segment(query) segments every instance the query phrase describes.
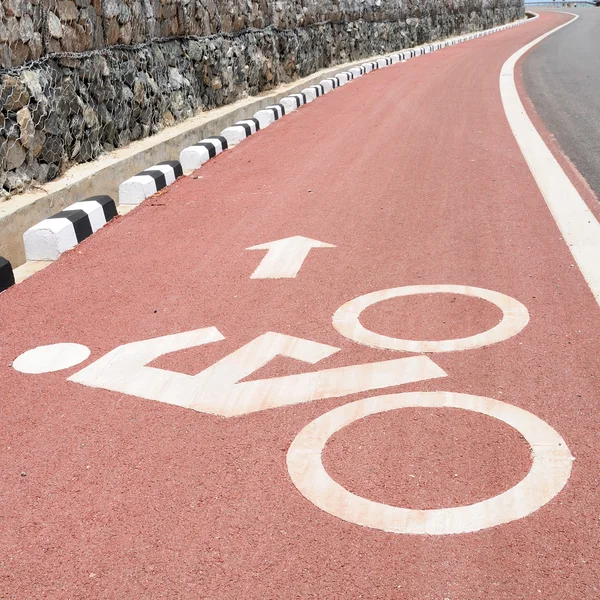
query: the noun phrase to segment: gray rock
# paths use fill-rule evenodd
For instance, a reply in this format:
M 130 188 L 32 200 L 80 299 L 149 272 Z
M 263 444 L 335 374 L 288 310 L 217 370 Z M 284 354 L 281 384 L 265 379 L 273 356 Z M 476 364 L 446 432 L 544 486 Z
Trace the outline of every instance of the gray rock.
M 117 137 L 116 142 L 117 147 L 121 147 L 125 146 L 129 144 L 131 140 L 131 135 L 129 131 L 125 130 L 124 130 L 119 133 Z
M 124 102 L 127 102 L 133 99 L 133 93 L 131 89 L 127 86 L 122 86 L 121 91 L 121 97 Z
M 46 100 L 42 90 L 42 86 L 40 80 L 39 73 L 35 71 L 29 70 L 21 71 L 21 80 L 25 85 L 31 96 L 38 102 L 42 102 Z
M 99 74 L 104 77 L 108 77 L 111 73 L 106 60 L 103 56 L 97 55 L 93 59 L 93 65 L 95 72 Z
M 0 112 L 0 134 L 10 139 L 18 139 L 19 135 L 19 131 L 15 113 L 10 113 L 6 116 Z
M 94 140 L 87 137 L 82 140 L 81 146 L 80 157 L 80 161 L 87 162 L 94 159 L 101 153 L 101 149 L 95 140 Z
M 8 146 L 6 137 L 0 135 L 0 174 L 3 174 L 5 171 L 5 163 L 7 152 L 7 146 Z
M 25 187 L 25 184 L 23 180 L 17 173 L 13 172 L 7 172 L 4 183 L 4 187 L 8 192 L 18 193 L 24 191 Z
M 72 160 L 76 159 L 79 154 L 81 148 L 81 144 L 79 140 L 77 140 L 74 145 L 70 153 L 70 159 Z
M 16 113 L 17 120 L 20 130 L 20 140 L 22 144 L 26 149 L 30 149 L 33 144 L 35 132 L 35 127 L 28 107 L 23 107 Z
M 98 127 L 98 117 L 94 109 L 90 105 L 85 105 L 83 111 L 83 117 L 85 124 L 88 128 L 94 128 Z
M 133 127 L 131 131 L 131 138 L 132 140 L 136 140 L 140 138 L 142 134 L 142 129 L 140 124 L 136 122 Z
M 34 32 L 29 42 L 30 60 L 36 60 L 41 57 L 43 52 L 42 37 L 40 33 Z
M 17 111 L 28 103 L 30 97 L 28 92 L 24 85 L 17 77 L 9 75 L 5 75 L 2 81 L 2 86 L 0 94 L 0 106 L 2 106 L 4 111 Z
M 190 59 L 195 62 L 199 62 L 203 60 L 204 54 L 204 43 L 200 41 L 191 40 L 188 45 L 188 55 Z
M 61 21 L 73 21 L 77 20 L 79 16 L 79 12 L 75 3 L 71 0 L 59 0 L 58 5 L 58 15 Z
M 125 3 L 121 3 L 119 9 L 117 17 L 118 22 L 120 25 L 124 25 L 130 22 L 132 17 L 132 13 L 129 7 Z
M 9 139 L 7 143 L 6 166 L 6 170 L 9 172 L 18 168 L 22 165 L 26 157 L 26 151 L 20 141 L 15 139 L 11 140 Z
M 174 90 L 178 90 L 182 87 L 184 83 L 184 79 L 180 72 L 174 67 L 170 67 L 168 70 L 169 76 L 169 86 Z
M 110 19 L 118 17 L 120 13 L 120 5 L 121 3 L 117 0 L 103 0 L 102 4 L 103 14 L 106 19 Z
M 34 136 L 32 144 L 30 149 L 33 155 L 36 159 L 40 154 L 42 150 L 46 137 L 45 133 L 40 130 L 35 130 Z
M 22 17 L 25 13 L 27 9 L 25 0 L 8 0 L 4 3 L 6 14 L 8 16 Z
M 29 48 L 27 44 L 23 42 L 19 39 L 11 44 L 10 47 L 11 62 L 13 66 L 18 66 L 24 64 L 28 60 L 29 56 Z
M 32 19 L 29 15 L 25 15 L 20 19 L 19 28 L 20 38 L 22 42 L 27 42 L 32 39 L 34 32 L 34 28 Z
M 7 24 L 7 20 L 0 20 L 0 44 L 9 42 L 9 30 Z
M 56 165 L 52 164 L 48 164 L 48 179 L 49 181 L 55 179 L 60 173 L 60 168 Z
M 50 178 L 48 177 L 49 171 L 49 165 L 44 163 L 40 163 L 42 164 L 37 164 L 35 171 L 35 179 L 41 183 L 45 183 Z
M 64 142 L 62 138 L 58 136 L 48 136 L 45 140 L 38 158 L 39 160 L 50 164 L 54 163 L 59 164 L 64 154 Z
M 63 37 L 63 30 L 60 19 L 52 12 L 50 10 L 47 14 L 47 21 L 48 31 L 51 36 L 56 39 L 59 39 Z
M 18 18 L 12 17 L 8 17 L 5 21 L 6 33 L 5 35 L 9 44 L 12 46 L 16 41 L 20 39 L 20 22 Z
M 63 114 L 54 111 L 49 114 L 44 123 L 43 129 L 45 133 L 50 135 L 59 136 L 64 129 L 67 125 L 66 119 Z

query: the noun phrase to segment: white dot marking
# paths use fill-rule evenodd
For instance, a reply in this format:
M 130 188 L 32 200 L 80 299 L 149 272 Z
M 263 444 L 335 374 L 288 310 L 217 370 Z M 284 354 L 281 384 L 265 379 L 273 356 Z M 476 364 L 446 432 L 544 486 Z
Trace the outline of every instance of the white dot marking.
M 18 356 L 13 363 L 13 368 L 23 373 L 36 374 L 52 372 L 62 370 L 79 364 L 88 358 L 91 352 L 90 349 L 83 345 L 74 343 L 56 343 L 31 349 Z

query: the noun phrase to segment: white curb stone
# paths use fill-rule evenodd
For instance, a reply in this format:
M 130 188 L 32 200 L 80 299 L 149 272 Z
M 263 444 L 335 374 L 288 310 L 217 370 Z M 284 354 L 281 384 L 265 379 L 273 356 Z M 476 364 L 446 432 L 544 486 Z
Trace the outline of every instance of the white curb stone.
M 221 136 L 214 136 L 216 137 L 207 138 L 193 145 L 183 149 L 179 158 L 183 171 L 186 172 L 197 169 L 203 164 L 215 156 L 219 154 L 228 148 L 227 140 Z
M 119 200 L 120 204 L 131 205 L 136 205 L 165 187 L 172 184 L 177 178 L 183 175 L 183 170 L 179 161 L 164 161 L 145 170 L 132 177 L 120 184 L 119 189 Z
M 220 135 L 226 139 L 229 147 L 232 147 L 238 144 L 245 139 L 255 133 L 260 129 L 260 125 L 258 119 L 252 118 L 237 122 L 234 125 L 223 130 Z
M 326 81 L 330 82 L 331 85 L 333 89 L 335 89 L 340 86 L 338 78 L 336 77 L 332 77 L 325 80 Z
M 362 76 L 363 74 L 363 72 L 361 68 L 359 67 L 353 67 L 349 70 L 351 74 L 352 72 L 353 78 L 358 78 Z
M 257 119 L 259 123 L 260 129 L 264 129 L 274 122 L 276 120 L 275 116 L 273 112 L 265 109 L 261 109 L 254 114 L 253 118 Z
M 301 93 L 297 93 L 295 94 L 291 94 L 290 96 L 291 98 L 295 98 L 298 103 L 298 107 L 299 107 L 309 102 L 305 94 Z
M 319 83 L 308 87 L 311 89 L 315 90 L 317 98 L 325 94 L 326 92 L 324 87 Z
M 260 129 L 263 129 L 271 124 L 280 118 L 285 115 L 285 109 L 283 105 L 279 104 L 268 106 L 258 111 L 254 114 L 254 118 L 259 121 Z
M 327 93 L 331 92 L 334 88 L 332 81 L 325 79 L 327 80 L 323 80 L 318 84 L 321 85 L 324 90 L 324 93 Z
M 315 89 L 311 88 L 306 88 L 301 91 L 301 92 L 306 98 L 306 102 L 309 103 L 313 101 L 313 100 L 317 98 L 317 92 Z
M 265 108 L 265 110 L 272 110 L 275 116 L 275 120 L 277 120 L 281 118 L 286 115 L 286 110 L 284 106 L 280 103 L 276 104 L 270 105 Z
M 336 78 L 340 87 L 344 85 L 350 81 L 350 77 L 348 73 L 344 72 L 345 73 L 340 73 L 335 76 L 335 80 Z
M 55 260 L 64 252 L 71 249 L 102 227 L 117 214 L 115 202 L 108 196 L 95 196 L 79 202 L 75 203 L 66 209 L 44 220 L 27 230 L 23 235 L 26 256 L 27 260 Z
M 292 96 L 288 96 L 281 99 L 280 103 L 284 108 L 287 114 L 294 111 L 303 104 L 297 98 Z

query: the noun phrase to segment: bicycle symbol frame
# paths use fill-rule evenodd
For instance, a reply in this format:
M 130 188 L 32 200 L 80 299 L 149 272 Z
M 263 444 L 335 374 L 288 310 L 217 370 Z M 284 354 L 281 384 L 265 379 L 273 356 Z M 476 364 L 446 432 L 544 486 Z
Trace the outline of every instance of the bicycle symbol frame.
M 528 411 L 495 399 L 440 391 L 403 393 L 372 396 L 335 408 L 306 425 L 293 441 L 287 453 L 287 468 L 292 481 L 301 494 L 312 503 L 329 514 L 358 525 L 395 533 L 438 535 L 474 532 L 522 518 L 541 508 L 560 492 L 570 477 L 573 458 L 563 438 L 549 425 Z M 353 494 L 334 481 L 324 469 L 321 458 L 327 440 L 340 429 L 361 418 L 407 407 L 449 407 L 477 412 L 501 420 L 520 432 L 532 448 L 532 466 L 525 478 L 508 490 L 490 499 L 470 505 L 435 510 L 418 510 L 377 503 Z M 445 372 L 429 357 L 421 355 L 259 380 L 241 381 L 279 355 L 314 364 L 338 352 L 339 348 L 274 332 L 265 333 L 194 376 L 146 366 L 161 355 L 225 339 L 214 326 L 200 329 L 122 345 L 70 376 L 69 381 L 227 417 L 327 398 L 338 397 L 446 376 Z M 344 304 L 333 314 L 332 325 L 341 335 L 359 344 L 389 350 L 422 353 L 448 352 L 478 348 L 503 341 L 519 333 L 530 322 L 527 308 L 515 299 L 500 293 L 476 287 L 455 285 L 420 285 L 385 289 L 358 297 Z M 412 295 L 436 293 L 465 295 L 491 302 L 502 311 L 502 320 L 491 329 L 465 338 L 436 341 L 405 340 L 371 332 L 360 323 L 360 315 L 368 307 L 388 299 Z M 86 360 L 90 351 L 81 344 L 55 344 L 29 350 L 16 358 L 12 366 L 23 373 L 42 373 L 68 368 Z

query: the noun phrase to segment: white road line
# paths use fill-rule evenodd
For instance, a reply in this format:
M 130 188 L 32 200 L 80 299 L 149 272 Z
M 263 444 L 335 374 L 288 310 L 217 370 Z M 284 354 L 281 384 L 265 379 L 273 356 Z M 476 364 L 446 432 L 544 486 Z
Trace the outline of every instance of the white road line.
M 500 76 L 500 92 L 507 119 L 524 157 L 549 208 L 582 274 L 589 286 L 596 300 L 600 306 L 600 224 L 545 143 L 526 113 L 518 93 L 514 78 L 515 65 L 521 57 L 533 47 L 547 37 L 575 21 L 579 16 L 572 13 L 564 13 L 574 16 L 572 20 L 544 34 L 522 48 L 510 57 L 503 65 Z

